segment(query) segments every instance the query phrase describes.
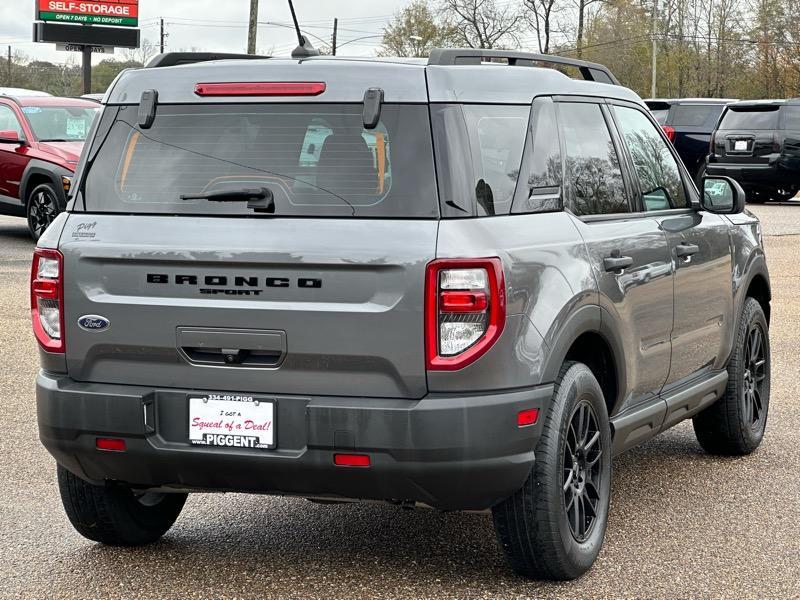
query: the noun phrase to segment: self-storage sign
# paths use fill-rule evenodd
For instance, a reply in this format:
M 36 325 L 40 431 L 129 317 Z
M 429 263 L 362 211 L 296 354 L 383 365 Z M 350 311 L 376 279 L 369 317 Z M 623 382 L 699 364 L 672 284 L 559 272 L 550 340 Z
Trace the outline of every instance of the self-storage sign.
M 39 21 L 50 21 L 102 25 L 135 27 L 138 23 L 138 8 L 139 0 L 37 0 L 38 16 Z

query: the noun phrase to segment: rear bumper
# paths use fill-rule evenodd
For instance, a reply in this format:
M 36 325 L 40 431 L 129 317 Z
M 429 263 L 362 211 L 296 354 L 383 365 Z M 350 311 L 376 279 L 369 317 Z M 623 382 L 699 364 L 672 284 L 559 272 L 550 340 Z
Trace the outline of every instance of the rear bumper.
M 792 168 L 787 168 L 780 163 L 775 163 L 762 165 L 742 163 L 722 163 L 708 162 L 706 169 L 706 176 L 727 176 L 733 178 L 743 186 L 772 187 L 797 184 L 800 176 L 800 170 Z
M 551 385 L 486 395 L 430 395 L 420 400 L 362 398 L 275 396 L 277 448 L 268 450 L 199 447 L 188 444 L 188 394 L 197 391 L 82 383 L 40 371 L 36 385 L 40 440 L 58 462 L 80 477 L 96 484 L 111 479 L 142 488 L 230 491 L 360 499 L 421 502 L 440 509 L 478 510 L 488 508 L 518 489 L 529 474 L 543 418 L 531 426 L 519 428 L 515 419 L 520 410 L 546 407 L 552 393 Z M 333 464 L 333 452 L 367 453 L 372 461 L 369 467 L 340 467 Z M 128 449 L 123 453 L 97 451 L 96 437 L 124 437 Z

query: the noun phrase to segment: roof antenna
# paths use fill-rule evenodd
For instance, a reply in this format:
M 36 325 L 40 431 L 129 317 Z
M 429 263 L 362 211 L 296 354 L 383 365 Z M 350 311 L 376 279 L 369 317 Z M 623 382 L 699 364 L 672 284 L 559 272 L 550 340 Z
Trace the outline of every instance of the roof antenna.
M 302 34 L 296 15 L 292 0 L 288 0 L 294 25 L 297 35 L 299 45 L 291 52 L 291 57 L 297 59 L 301 59 L 320 55 L 319 51 L 314 48 L 309 40 Z

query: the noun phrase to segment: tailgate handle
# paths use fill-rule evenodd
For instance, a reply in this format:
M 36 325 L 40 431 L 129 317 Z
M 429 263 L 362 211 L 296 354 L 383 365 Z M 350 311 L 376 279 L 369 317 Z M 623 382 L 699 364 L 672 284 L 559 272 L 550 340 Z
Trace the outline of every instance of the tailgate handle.
M 190 363 L 203 365 L 258 367 L 278 367 L 286 356 L 286 333 L 281 331 L 234 329 L 216 329 L 180 327 L 177 332 L 177 346 L 180 353 Z

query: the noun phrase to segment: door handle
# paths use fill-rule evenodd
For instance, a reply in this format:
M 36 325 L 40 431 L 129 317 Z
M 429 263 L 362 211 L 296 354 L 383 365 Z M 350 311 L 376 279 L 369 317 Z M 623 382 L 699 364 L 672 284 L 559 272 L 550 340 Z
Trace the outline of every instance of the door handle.
M 628 256 L 611 255 L 613 256 L 604 258 L 603 263 L 604 267 L 607 272 L 619 272 L 633 265 L 633 258 Z
M 690 257 L 699 252 L 699 246 L 694 244 L 679 244 L 676 249 L 676 253 L 678 258 L 686 258 Z

